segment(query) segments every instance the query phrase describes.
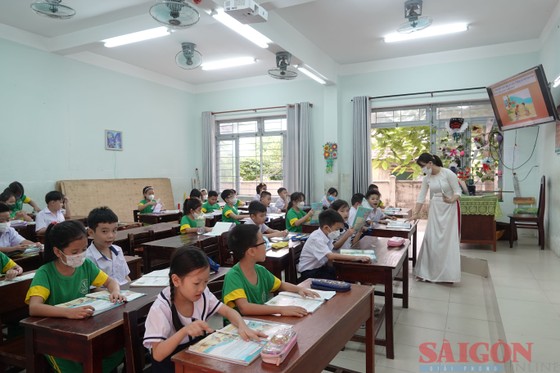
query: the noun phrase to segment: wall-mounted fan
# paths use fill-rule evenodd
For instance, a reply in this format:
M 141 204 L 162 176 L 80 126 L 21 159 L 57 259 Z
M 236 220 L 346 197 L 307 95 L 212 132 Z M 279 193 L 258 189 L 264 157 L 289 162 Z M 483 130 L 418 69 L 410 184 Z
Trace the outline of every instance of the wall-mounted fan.
M 35 13 L 55 19 L 68 19 L 74 16 L 77 12 L 72 8 L 61 4 L 61 0 L 47 0 L 35 2 L 30 5 L 31 8 Z
M 422 16 L 422 12 L 423 0 L 407 0 L 404 5 L 405 17 L 408 21 L 402 24 L 397 30 L 400 33 L 410 33 L 414 32 L 419 31 L 426 28 L 431 25 L 432 21 L 431 17 Z
M 198 68 L 202 62 L 202 56 L 200 52 L 196 50 L 196 44 L 188 42 L 181 43 L 182 49 L 176 56 L 176 64 L 180 67 L 184 69 L 190 70 Z
M 268 74 L 272 77 L 277 79 L 286 80 L 290 80 L 296 78 L 298 74 L 294 68 L 290 66 L 291 56 L 289 52 L 284 51 L 276 52 L 276 62 L 277 68 L 268 70 Z
M 158 22 L 174 28 L 184 28 L 189 27 L 197 23 L 200 19 L 200 15 L 197 9 L 181 0 L 166 0 L 164 1 L 159 1 L 149 9 L 150 15 Z

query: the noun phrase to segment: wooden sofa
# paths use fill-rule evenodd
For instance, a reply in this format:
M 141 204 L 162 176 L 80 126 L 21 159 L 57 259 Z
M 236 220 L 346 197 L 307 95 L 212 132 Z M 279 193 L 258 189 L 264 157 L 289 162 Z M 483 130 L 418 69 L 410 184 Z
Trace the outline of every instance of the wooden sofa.
M 121 222 L 133 222 L 133 212 L 137 207 L 139 201 L 143 198 L 142 191 L 144 187 L 149 185 L 153 187 L 155 191 L 156 198 L 160 199 L 166 209 L 177 209 L 173 197 L 170 178 L 133 178 L 128 179 L 95 179 L 73 180 L 61 180 L 57 182 L 57 190 L 61 191 L 71 201 L 71 210 L 73 216 L 87 216 L 94 207 L 107 206 L 115 212 Z

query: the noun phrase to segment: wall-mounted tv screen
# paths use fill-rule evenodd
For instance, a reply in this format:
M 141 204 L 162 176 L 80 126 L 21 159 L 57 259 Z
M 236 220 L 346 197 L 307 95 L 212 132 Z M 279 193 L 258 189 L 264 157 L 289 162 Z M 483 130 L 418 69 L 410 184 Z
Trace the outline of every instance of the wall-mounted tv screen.
M 550 122 L 554 121 L 558 118 L 543 67 L 540 65 L 530 69 L 487 87 L 488 94 L 490 99 L 497 122 L 501 130 L 508 130 Z

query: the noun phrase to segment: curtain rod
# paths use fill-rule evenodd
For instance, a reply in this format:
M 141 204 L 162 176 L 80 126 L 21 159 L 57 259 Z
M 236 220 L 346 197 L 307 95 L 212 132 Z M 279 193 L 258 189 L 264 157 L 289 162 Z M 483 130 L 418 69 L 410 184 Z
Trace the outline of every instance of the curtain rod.
M 295 105 L 291 104 L 287 104 L 289 105 L 281 106 L 263 107 L 259 108 L 247 109 L 242 109 L 225 111 L 215 112 L 211 112 L 212 115 L 225 114 L 231 113 L 246 112 L 255 112 L 263 110 L 267 110 L 282 109 L 288 107 L 292 107 Z M 313 107 L 313 104 L 310 103 L 310 107 Z
M 398 94 L 394 95 L 376 96 L 373 97 L 371 96 L 368 97 L 369 100 L 380 99 L 392 98 L 410 96 L 420 95 L 424 95 L 428 94 L 432 96 L 432 98 L 434 94 L 442 93 L 446 93 L 466 91 L 486 89 L 486 87 L 474 87 L 470 88 L 454 89 L 446 90 L 430 91 L 411 93 Z

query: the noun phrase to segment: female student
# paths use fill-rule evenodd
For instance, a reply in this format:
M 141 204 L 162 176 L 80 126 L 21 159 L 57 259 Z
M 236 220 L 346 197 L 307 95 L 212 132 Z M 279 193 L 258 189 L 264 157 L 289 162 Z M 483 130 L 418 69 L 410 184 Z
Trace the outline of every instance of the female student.
M 193 233 L 197 233 L 198 231 L 197 221 L 202 214 L 202 203 L 199 199 L 195 198 L 191 198 L 184 201 L 183 212 L 183 216 L 180 223 L 180 234 Z M 208 232 L 212 230 L 212 228 L 204 226 L 204 232 Z M 205 224 L 205 219 L 203 219 L 203 220 Z
M 209 264 L 206 256 L 200 249 L 192 247 L 179 248 L 173 255 L 170 264 L 170 286 L 164 289 L 158 296 L 150 310 L 145 323 L 146 328 L 143 343 L 146 348 L 150 349 L 152 358 L 152 372 L 174 372 L 174 367 L 170 357 L 213 331 L 206 321 L 211 316 L 217 313 L 226 318 L 238 328 L 239 335 L 245 340 L 257 340 L 265 334 L 249 329 L 239 314 L 234 310 L 222 304 L 209 290 L 207 286 L 209 275 Z
M 240 215 L 237 208 L 238 204 L 238 199 L 237 201 L 235 190 L 230 189 L 226 189 L 221 192 L 221 197 L 225 203 L 222 212 L 222 222 L 232 222 L 236 224 L 240 224 L 240 220 L 250 217 L 247 215 Z
M 87 238 L 85 227 L 79 221 L 71 220 L 48 226 L 45 236 L 44 255 L 45 264 L 37 270 L 26 296 L 25 302 L 29 304 L 29 316 L 56 317 L 75 319 L 84 319 L 93 315 L 94 309 L 90 306 L 85 306 L 73 308 L 57 307 L 55 305 L 73 300 L 84 296 L 88 293 L 90 286 L 105 286 L 110 293 L 110 301 L 115 302 L 121 302 L 126 300 L 120 293 L 119 283 L 97 268 L 93 262 L 86 258 Z M 77 372 L 82 370 L 81 364 L 71 361 L 47 355 L 47 360 L 56 372 Z M 122 361 L 124 353 L 121 349 L 103 360 L 103 372 L 109 372 L 118 366 Z
M 344 227 L 342 231 L 337 239 L 333 241 L 333 249 L 350 249 L 353 244 L 357 243 L 360 239 L 362 235 L 363 231 L 361 230 L 355 232 L 354 228 L 348 225 L 348 220 L 350 208 L 349 204 L 345 201 L 340 199 L 335 201 L 331 204 L 330 209 L 337 211 L 341 215 L 344 220 Z
M 143 189 L 143 193 L 144 199 L 141 200 L 138 204 L 137 208 L 140 213 L 151 213 L 153 212 L 155 207 L 158 203 L 155 198 L 154 190 L 152 186 L 145 186 Z
M 291 232 L 302 232 L 302 225 L 309 220 L 310 220 L 313 215 L 314 211 L 312 209 L 308 212 L 302 211 L 305 204 L 305 195 L 300 192 L 294 192 L 291 196 L 287 208 L 286 219 L 286 229 Z
M 23 186 L 19 181 L 15 181 L 10 183 L 8 187 L 14 194 L 16 198 L 16 202 L 14 208 L 15 211 L 22 211 L 24 203 L 29 204 L 36 213 L 42 210 L 40 208 L 32 199 L 25 195 Z
M 323 206 L 323 208 L 327 208 L 337 199 L 338 195 L 338 191 L 334 187 L 330 187 L 332 188 L 329 188 L 325 196 L 324 195 L 321 201 Z
M 34 219 L 25 212 L 25 211 L 16 209 L 16 204 L 17 202 L 15 194 L 7 187 L 0 195 L 0 201 L 6 204 L 10 208 L 10 212 L 9 216 L 10 220 L 22 220 L 30 222 Z
M 415 269 L 415 274 L 418 279 L 433 282 L 459 282 L 461 277 L 460 259 L 459 222 L 460 209 L 458 200 L 461 192 L 457 177 L 452 171 L 444 167 L 439 157 L 428 153 L 423 153 L 418 158 L 416 162 L 425 175 L 422 182 L 421 190 L 410 220 L 419 218 L 419 213 L 425 200 L 428 188 L 431 196 L 427 226 Z

